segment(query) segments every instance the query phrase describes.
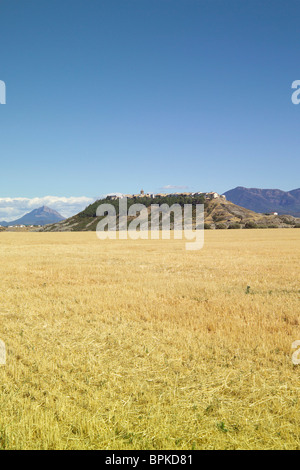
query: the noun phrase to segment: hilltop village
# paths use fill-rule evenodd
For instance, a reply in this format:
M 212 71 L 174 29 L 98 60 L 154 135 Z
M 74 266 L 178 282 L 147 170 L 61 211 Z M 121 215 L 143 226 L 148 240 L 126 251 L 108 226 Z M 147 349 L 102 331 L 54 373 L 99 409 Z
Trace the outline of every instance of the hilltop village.
M 156 193 L 158 194 L 150 193 L 145 193 L 143 189 L 142 189 L 139 194 L 113 194 L 107 195 L 106 199 L 113 200 L 124 198 L 132 199 L 135 198 L 151 198 L 153 199 L 158 198 L 182 196 L 191 197 L 197 197 L 202 196 L 208 200 L 216 199 L 220 198 L 221 199 L 226 200 L 226 195 L 220 195 L 216 192 L 186 192 L 164 193 Z

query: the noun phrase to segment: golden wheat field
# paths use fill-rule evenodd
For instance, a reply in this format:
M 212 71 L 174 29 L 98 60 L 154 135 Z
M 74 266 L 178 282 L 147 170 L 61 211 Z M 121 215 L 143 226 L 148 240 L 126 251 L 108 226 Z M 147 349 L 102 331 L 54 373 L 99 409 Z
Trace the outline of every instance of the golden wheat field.
M 99 241 L 94 233 L 2 233 L 0 237 L 0 270 L 1 274 L 0 337 L 7 345 L 7 364 L 0 367 L 0 449 L 300 449 L 300 367 L 292 363 L 292 342 L 300 338 L 299 311 L 300 287 L 299 283 L 300 229 L 269 230 L 233 230 L 205 231 L 205 247 L 199 251 L 186 251 L 182 240 L 115 240 Z

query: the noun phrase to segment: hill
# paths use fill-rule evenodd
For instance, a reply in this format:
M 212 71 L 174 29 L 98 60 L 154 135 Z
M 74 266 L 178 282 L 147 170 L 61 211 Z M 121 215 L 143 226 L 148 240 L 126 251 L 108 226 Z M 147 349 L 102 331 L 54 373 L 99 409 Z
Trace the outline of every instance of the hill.
M 28 225 L 44 225 L 48 224 L 55 223 L 65 220 L 63 216 L 56 211 L 46 206 L 43 206 L 30 212 L 26 214 L 22 217 L 13 221 L 7 222 L 4 221 L 0 223 L 0 225 L 5 226 Z
M 300 217 L 300 188 L 286 192 L 278 189 L 263 189 L 253 188 L 237 187 L 224 193 L 227 199 L 235 204 L 239 205 L 256 212 L 267 213 L 274 212 L 278 212 L 278 214 L 288 214 L 296 217 Z
M 166 197 L 168 196 L 159 199 L 135 198 L 128 200 L 129 205 L 139 202 L 146 205 L 150 214 L 150 204 L 160 204 L 165 203 L 169 205 L 176 203 L 181 205 L 191 203 L 194 205 L 204 203 L 205 209 L 205 228 L 219 229 L 224 228 L 244 228 L 285 227 L 300 226 L 300 220 L 289 215 L 280 216 L 259 214 L 255 212 L 237 205 L 220 197 L 212 200 L 206 200 L 201 197 Z M 114 201 L 104 199 L 95 202 L 89 206 L 82 212 L 61 222 L 45 226 L 41 231 L 95 231 L 98 223 L 103 218 L 96 216 L 97 207 L 102 203 L 109 203 L 115 206 L 117 216 L 119 204 L 118 200 Z

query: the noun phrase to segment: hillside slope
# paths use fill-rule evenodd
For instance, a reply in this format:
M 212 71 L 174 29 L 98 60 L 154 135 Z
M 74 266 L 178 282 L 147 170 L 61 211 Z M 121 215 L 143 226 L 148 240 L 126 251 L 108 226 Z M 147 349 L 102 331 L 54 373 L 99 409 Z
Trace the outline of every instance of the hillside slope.
M 279 216 L 259 214 L 248 209 L 243 208 L 221 198 L 219 198 L 209 201 L 205 201 L 205 227 L 214 229 L 227 228 L 251 228 L 256 226 L 261 227 L 291 227 L 300 224 L 300 220 L 289 215 L 283 216 Z M 118 215 L 118 201 L 112 201 L 102 200 L 94 203 L 78 214 L 61 222 L 45 226 L 40 230 L 47 231 L 95 231 L 98 223 L 103 218 L 96 216 L 97 207 L 102 203 L 110 202 L 114 205 Z M 142 203 L 146 202 L 141 197 L 138 202 Z M 168 203 L 165 197 L 160 203 Z M 177 203 L 184 204 L 182 197 Z M 148 200 L 147 204 L 154 203 Z M 148 212 L 150 215 L 150 207 L 148 207 Z M 203 202 L 199 200 L 198 203 Z

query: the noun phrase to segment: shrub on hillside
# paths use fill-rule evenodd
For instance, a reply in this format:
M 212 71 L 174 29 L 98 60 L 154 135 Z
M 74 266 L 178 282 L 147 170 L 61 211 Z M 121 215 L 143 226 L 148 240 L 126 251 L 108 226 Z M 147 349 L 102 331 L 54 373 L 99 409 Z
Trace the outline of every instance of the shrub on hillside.
M 250 221 L 246 223 L 245 222 L 245 227 L 243 228 L 248 229 L 253 229 L 258 228 L 257 224 L 255 222 L 251 221 Z
M 222 222 L 220 221 L 224 220 L 224 215 L 216 214 L 215 213 L 212 217 L 213 221 L 216 222 Z

